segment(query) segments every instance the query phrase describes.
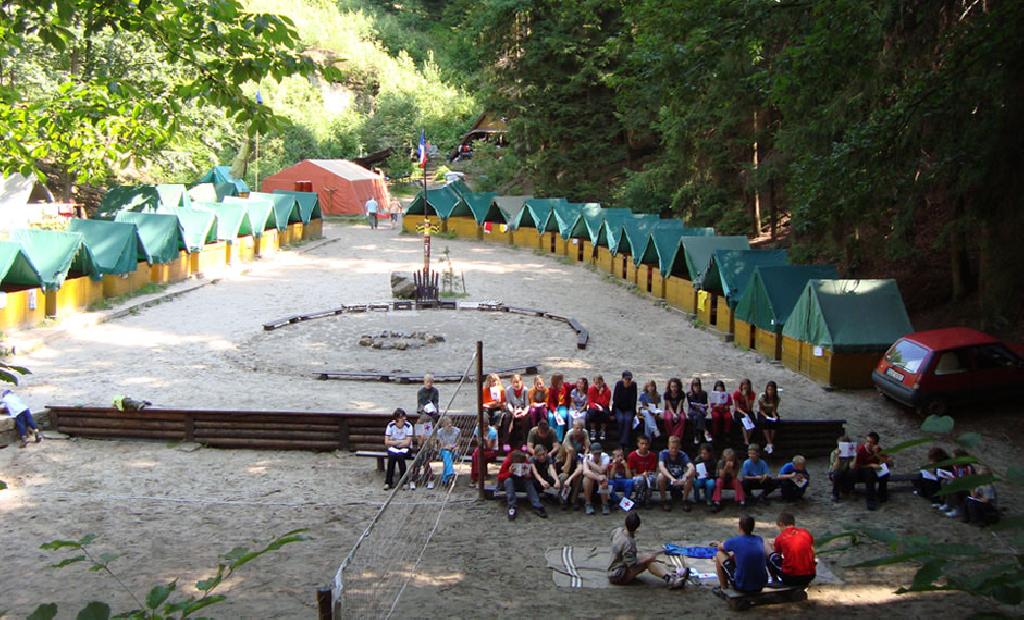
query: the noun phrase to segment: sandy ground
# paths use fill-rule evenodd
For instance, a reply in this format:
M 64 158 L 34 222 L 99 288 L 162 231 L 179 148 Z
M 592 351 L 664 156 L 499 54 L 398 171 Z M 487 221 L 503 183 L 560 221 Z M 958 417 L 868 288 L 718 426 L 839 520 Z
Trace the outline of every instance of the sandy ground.
M 260 327 L 267 318 L 389 298 L 389 271 L 414 269 L 421 262 L 420 240 L 391 231 L 327 225 L 325 233 L 335 241 L 304 253 L 286 252 L 258 263 L 249 275 L 231 278 L 131 316 L 73 333 L 15 361 L 33 369 L 21 392 L 36 411 L 47 403 L 106 404 L 119 392 L 167 406 L 275 409 L 382 411 L 414 404 L 415 386 L 313 380 L 309 373 L 322 367 L 449 372 L 465 368 L 474 340 L 484 339 L 486 366 L 540 362 L 544 373 L 615 377 L 624 368 L 663 384 L 671 376 L 725 379 L 730 388 L 746 376 L 758 387 L 773 378 L 783 389 L 783 415 L 791 417 L 845 417 L 852 435 L 876 429 L 889 444 L 914 436 L 919 420 L 868 392 L 825 392 L 809 380 L 692 327 L 683 316 L 637 294 L 603 274 L 528 251 L 462 241 L 434 240 L 437 253 L 447 245 L 473 299 L 498 300 L 575 316 L 591 331 L 591 347 L 577 352 L 572 332 L 560 323 L 520 317 L 428 312 L 321 319 L 267 333 Z M 54 556 L 37 548 L 47 540 L 97 534 L 96 550 L 122 553 L 112 566 L 141 597 L 152 585 L 181 575 L 183 585 L 209 575 L 218 555 L 237 545 L 252 545 L 301 526 L 314 538 L 246 567 L 229 585 L 229 603 L 210 610 L 218 617 L 307 617 L 314 612 L 314 588 L 327 583 L 385 496 L 372 462 L 347 455 L 209 450 L 187 452 L 159 442 L 54 440 L 25 450 L 0 450 L 0 477 L 12 487 L 0 493 L 4 577 L 0 581 L 0 609 L 22 618 L 40 602 L 57 601 L 65 618 L 97 595 L 122 609 L 132 604 L 103 577 L 76 567 L 49 569 Z M 725 606 L 708 592 L 617 590 L 558 591 L 542 558 L 546 547 L 603 544 L 621 516 L 587 518 L 576 512 L 542 521 L 528 514 L 509 525 L 496 503 L 474 504 L 467 480 L 462 480 L 419 569 L 396 609 L 396 617 L 540 615 L 638 617 L 664 612 L 726 613 Z M 765 613 L 843 613 L 863 618 L 884 611 L 902 616 L 963 615 L 979 604 L 960 596 L 898 597 L 891 591 L 912 574 L 902 568 L 878 573 L 842 567 L 874 553 L 857 549 L 831 560 L 846 586 L 815 588 L 808 603 L 763 609 Z M 948 521 L 908 493 L 897 493 L 879 513 L 867 513 L 860 502 L 833 506 L 822 483 L 824 463 L 814 462 L 810 501 L 798 510 L 798 520 L 818 535 L 856 522 L 982 545 L 993 545 L 993 534 Z M 668 540 L 714 540 L 732 534 L 737 513 L 732 507 L 720 513 L 645 512 L 641 540 L 652 548 Z M 958 428 L 984 434 L 984 458 L 998 464 L 1020 463 L 1014 445 L 1023 435 L 1019 418 L 1006 411 L 962 416 Z M 414 352 L 368 351 L 355 343 L 367 331 L 417 327 L 445 335 L 447 341 Z M 456 396 L 453 411 L 471 411 L 476 395 L 469 389 Z M 1018 512 L 1022 498 L 1012 489 L 1001 489 L 1001 502 Z M 437 492 L 400 493 L 398 502 L 437 500 Z M 913 471 L 924 449 L 901 458 L 903 471 Z M 754 513 L 760 520 L 773 521 L 779 503 Z M 454 387 L 442 384 L 442 401 L 447 402 Z

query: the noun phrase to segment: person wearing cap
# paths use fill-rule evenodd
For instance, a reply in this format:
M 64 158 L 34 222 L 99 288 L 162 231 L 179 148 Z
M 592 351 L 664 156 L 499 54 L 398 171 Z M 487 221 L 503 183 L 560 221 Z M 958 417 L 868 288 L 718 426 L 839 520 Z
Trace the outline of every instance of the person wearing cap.
M 594 515 L 595 511 L 592 500 L 595 488 L 601 497 L 602 505 L 602 515 L 610 514 L 609 500 L 610 496 L 610 481 L 609 470 L 611 463 L 611 457 L 604 452 L 599 441 L 591 444 L 589 453 L 583 463 L 583 490 L 586 503 L 584 512 L 588 515 Z
M 28 432 L 31 428 L 34 442 L 39 444 L 42 440 L 42 436 L 29 408 L 12 390 L 6 389 L 0 395 L 0 403 L 9 417 L 14 418 L 16 430 L 20 440 L 19 448 L 25 448 L 28 444 Z
M 632 449 L 632 431 L 637 409 L 638 391 L 631 372 L 627 370 L 622 373 L 622 379 L 615 384 L 612 397 L 612 408 L 614 417 L 617 424 L 619 446 L 624 450 Z

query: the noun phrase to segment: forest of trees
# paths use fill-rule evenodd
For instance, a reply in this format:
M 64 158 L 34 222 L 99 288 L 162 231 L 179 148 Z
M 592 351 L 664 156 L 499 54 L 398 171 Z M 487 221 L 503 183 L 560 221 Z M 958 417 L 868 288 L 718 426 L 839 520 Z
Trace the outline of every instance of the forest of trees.
M 70 193 L 80 184 L 190 180 L 213 163 L 254 162 L 255 134 L 260 133 L 260 165 L 264 175 L 306 157 L 351 157 L 391 146 L 400 151 L 387 167 L 399 174 L 410 165 L 402 150 L 414 144 L 422 127 L 441 148 L 451 147 L 476 115 L 486 109 L 510 119 L 509 149 L 479 148 L 471 168 L 482 187 L 511 193 L 525 191 L 673 215 L 727 233 L 744 233 L 788 248 L 797 260 L 837 262 L 848 277 L 897 277 L 915 314 L 953 308 L 995 332 L 1013 332 L 1021 325 L 1023 256 L 1014 240 L 1024 221 L 1020 207 L 1024 102 L 1024 3 L 996 0 L 415 0 L 0 0 L 0 37 L 8 52 L 0 61 L 0 171 L 44 169 Z

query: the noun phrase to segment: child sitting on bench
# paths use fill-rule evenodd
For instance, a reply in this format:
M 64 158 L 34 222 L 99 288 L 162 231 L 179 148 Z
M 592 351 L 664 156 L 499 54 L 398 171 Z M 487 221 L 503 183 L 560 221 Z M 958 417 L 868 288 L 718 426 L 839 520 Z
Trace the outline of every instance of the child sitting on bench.
M 755 521 L 753 517 L 746 515 L 739 518 L 737 527 L 740 534 L 720 543 L 713 543 L 718 549 L 716 556 L 716 570 L 721 590 L 730 587 L 739 592 L 752 594 L 760 592 L 768 583 L 764 542 L 761 537 L 753 535 Z
M 805 529 L 796 527 L 794 515 L 784 512 L 779 515 L 776 524 L 780 531 L 773 544 L 774 552 L 769 555 L 767 568 L 774 581 L 773 585 L 781 585 L 793 587 L 806 587 L 816 576 L 816 561 L 813 536 Z

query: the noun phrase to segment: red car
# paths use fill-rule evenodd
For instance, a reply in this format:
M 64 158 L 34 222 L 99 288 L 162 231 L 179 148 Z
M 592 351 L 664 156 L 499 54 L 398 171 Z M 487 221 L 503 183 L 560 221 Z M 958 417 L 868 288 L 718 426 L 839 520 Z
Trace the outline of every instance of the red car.
M 985 333 L 969 328 L 948 328 L 913 333 L 896 341 L 885 354 L 872 374 L 874 384 L 883 395 L 915 409 L 925 415 L 943 415 L 949 411 L 950 406 L 962 401 L 1019 397 L 1024 383 L 1024 346 L 1007 344 Z

